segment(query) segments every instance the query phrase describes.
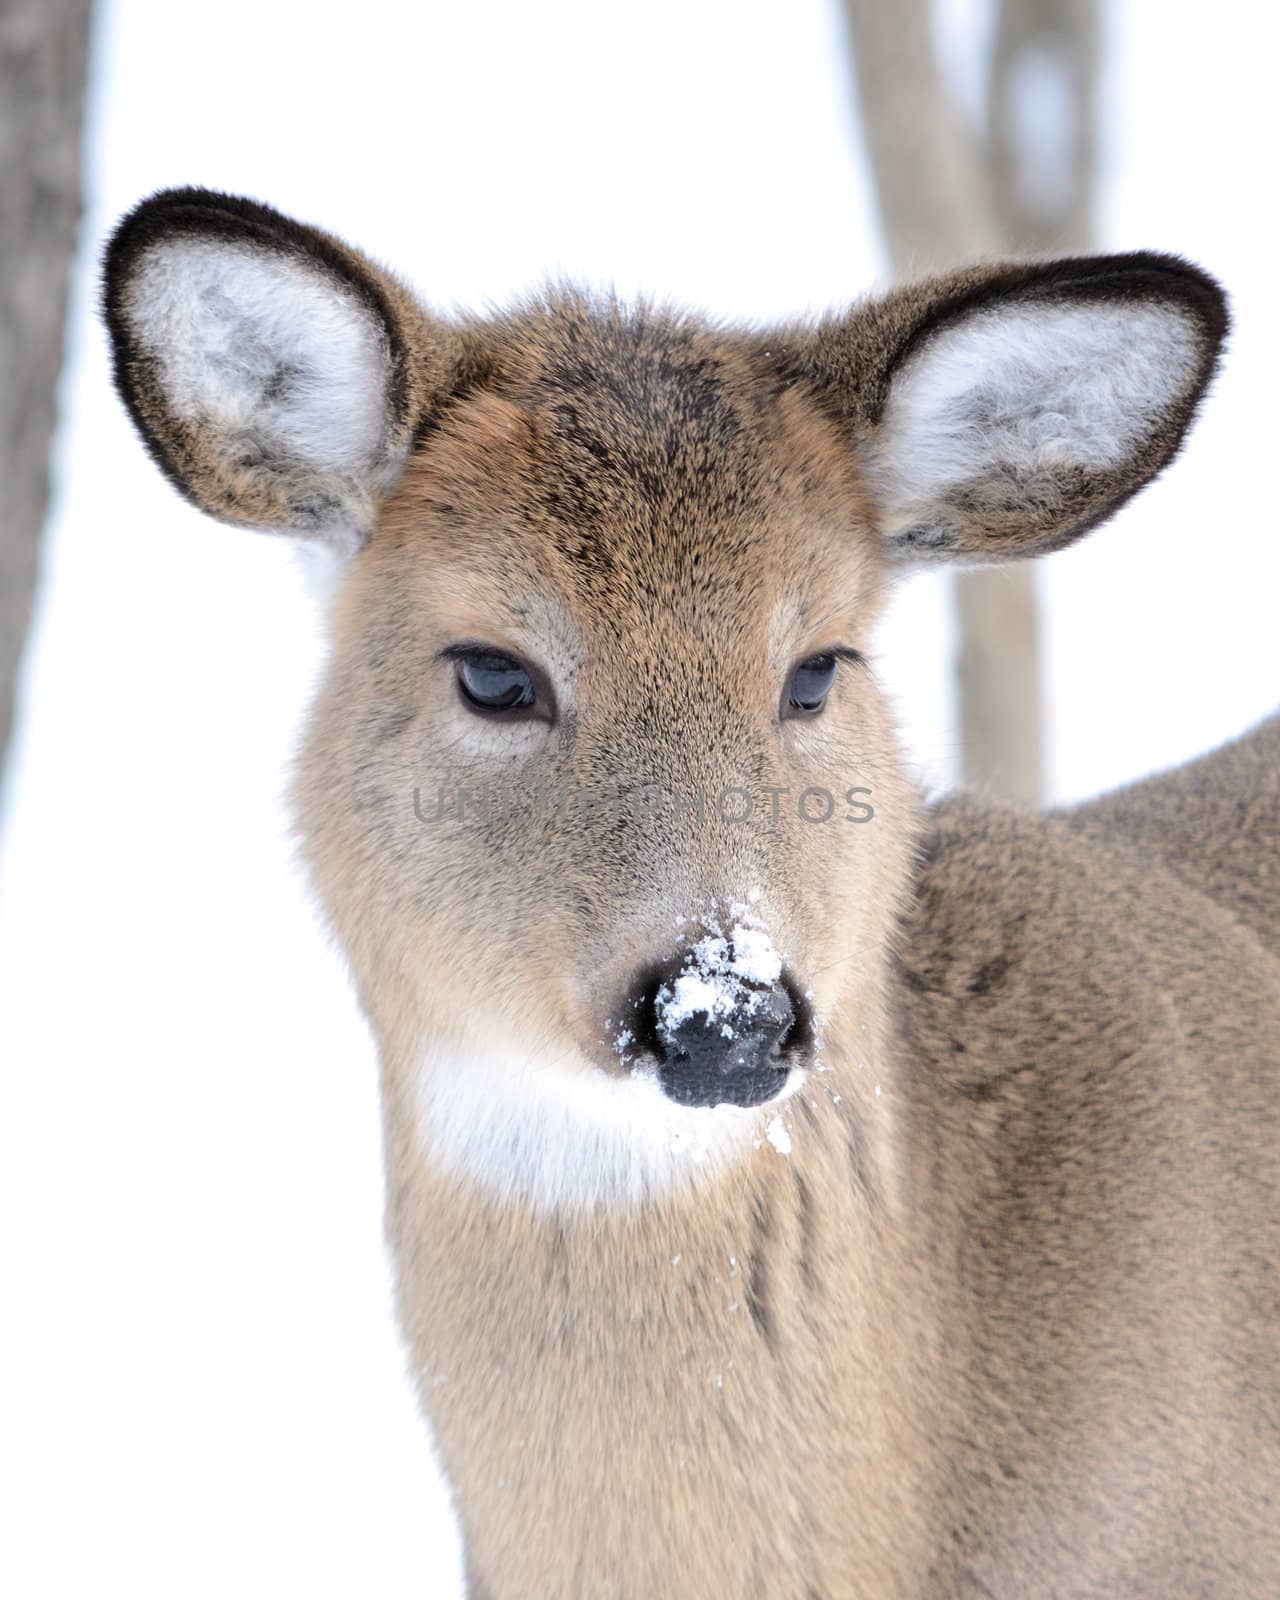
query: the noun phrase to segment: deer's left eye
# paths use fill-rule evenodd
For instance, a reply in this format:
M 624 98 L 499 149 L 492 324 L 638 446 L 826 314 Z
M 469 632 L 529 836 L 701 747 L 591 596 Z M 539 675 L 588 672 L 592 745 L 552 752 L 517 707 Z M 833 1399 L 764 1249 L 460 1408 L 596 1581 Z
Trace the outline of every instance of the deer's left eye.
M 837 668 L 837 657 L 829 652 L 806 658 L 795 668 L 787 692 L 787 713 L 794 715 L 816 714 L 821 711 L 834 684 Z
M 522 712 L 532 709 L 537 697 L 531 674 L 521 663 L 498 652 L 478 650 L 461 655 L 456 666 L 457 680 L 464 702 L 472 709 L 483 712 Z

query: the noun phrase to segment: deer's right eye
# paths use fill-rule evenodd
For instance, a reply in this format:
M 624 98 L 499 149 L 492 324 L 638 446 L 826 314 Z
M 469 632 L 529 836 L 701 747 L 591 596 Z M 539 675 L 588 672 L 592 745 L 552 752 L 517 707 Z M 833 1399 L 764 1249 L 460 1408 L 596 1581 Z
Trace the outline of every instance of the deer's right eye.
M 532 674 L 522 663 L 498 650 L 477 646 L 457 646 L 446 652 L 455 661 L 455 675 L 461 698 L 468 708 L 481 714 L 524 713 L 534 709 L 538 698 Z

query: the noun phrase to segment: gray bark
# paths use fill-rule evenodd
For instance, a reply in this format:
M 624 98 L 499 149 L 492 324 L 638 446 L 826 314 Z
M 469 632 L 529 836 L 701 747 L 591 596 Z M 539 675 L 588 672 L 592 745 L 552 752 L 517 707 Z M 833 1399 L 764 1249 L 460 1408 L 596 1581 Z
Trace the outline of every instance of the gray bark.
M 985 130 L 973 130 L 948 91 L 936 60 L 930 0 L 845 0 L 861 116 L 892 268 L 898 277 L 1002 254 L 1079 251 L 1089 247 L 1095 159 L 1096 0 L 1002 0 L 998 7 Z M 960 644 L 957 669 L 964 781 L 1034 805 L 1041 797 L 1043 762 L 1039 634 L 1033 570 L 1025 565 L 960 575 L 955 582 Z
M 901 278 L 970 261 L 991 253 L 995 231 L 992 195 L 978 138 L 942 83 L 934 50 L 931 0 L 844 0 L 853 47 L 853 62 L 863 133 L 871 159 L 880 216 L 894 274 Z
M 81 201 L 80 144 L 91 0 L 0 0 L 0 149 L 4 156 L 4 180 L 0 187 L 0 765 L 2 769 L 12 721 L 15 682 L 26 638 L 39 564 L 40 538 L 48 502 L 50 450 L 54 431 L 69 281 Z
M 1005 0 L 999 11 L 987 108 L 987 147 L 1000 248 L 1035 254 L 1071 254 L 1089 250 L 1093 244 L 1097 162 L 1097 90 L 1099 25 L 1097 0 Z M 1019 99 L 1053 94 L 1054 150 L 1027 136 L 1019 117 Z

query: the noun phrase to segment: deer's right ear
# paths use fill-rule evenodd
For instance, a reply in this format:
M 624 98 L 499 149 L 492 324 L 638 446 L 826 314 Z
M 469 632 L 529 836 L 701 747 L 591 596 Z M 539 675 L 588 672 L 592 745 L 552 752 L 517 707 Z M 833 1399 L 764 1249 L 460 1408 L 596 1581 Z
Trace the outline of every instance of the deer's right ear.
M 372 531 L 378 501 L 392 486 L 421 428 L 450 385 L 454 357 L 450 329 L 431 320 L 393 279 L 336 239 L 251 201 L 200 189 L 165 191 L 142 203 L 120 223 L 106 250 L 103 300 L 119 392 L 149 451 L 176 487 L 204 511 L 233 523 L 325 538 L 348 551 L 360 547 Z

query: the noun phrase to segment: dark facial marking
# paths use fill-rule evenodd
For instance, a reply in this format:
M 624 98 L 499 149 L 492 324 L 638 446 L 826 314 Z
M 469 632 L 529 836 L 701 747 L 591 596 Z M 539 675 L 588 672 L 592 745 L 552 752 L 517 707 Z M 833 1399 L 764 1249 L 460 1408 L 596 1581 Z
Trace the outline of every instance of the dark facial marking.
M 748 1254 L 746 1300 L 751 1319 L 772 1355 L 777 1355 L 777 1331 L 770 1295 L 770 1275 L 769 1256 L 775 1241 L 772 1212 L 768 1200 L 758 1195 L 754 1201 L 752 1239 Z

